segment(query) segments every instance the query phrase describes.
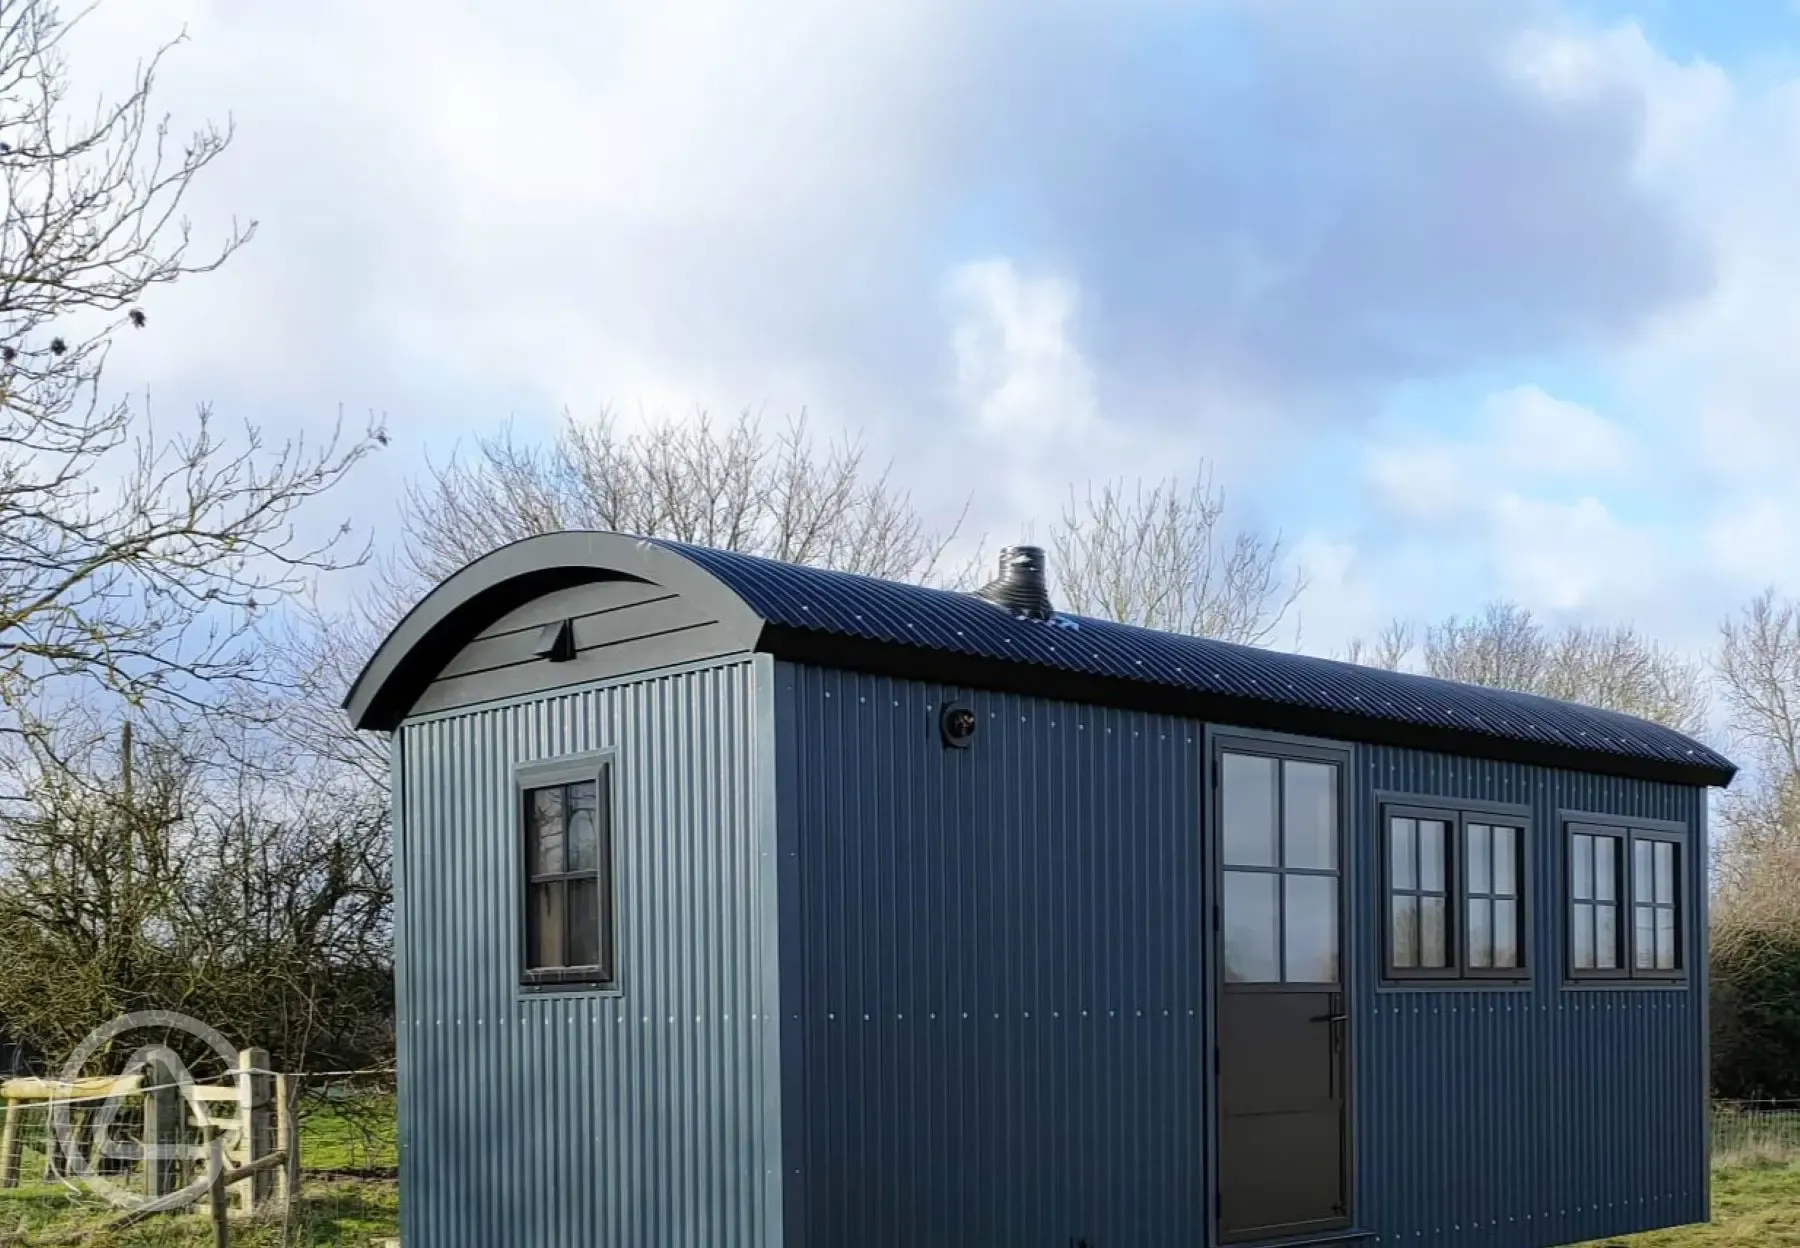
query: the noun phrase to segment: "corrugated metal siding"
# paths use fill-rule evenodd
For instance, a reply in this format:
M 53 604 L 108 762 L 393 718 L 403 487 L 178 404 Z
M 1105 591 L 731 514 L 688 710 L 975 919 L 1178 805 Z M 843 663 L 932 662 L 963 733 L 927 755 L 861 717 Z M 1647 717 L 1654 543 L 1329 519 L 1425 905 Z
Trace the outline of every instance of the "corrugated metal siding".
M 1199 910 L 1200 727 L 1179 720 L 1002 695 L 971 696 L 980 721 L 974 749 L 948 750 L 938 740 L 939 705 L 950 693 L 928 685 L 779 664 L 776 719 L 784 746 L 782 801 L 784 1043 L 794 1080 L 784 1090 L 789 1245 L 801 1248 L 1039 1244 L 1193 1248 L 1205 1231 L 1203 1150 L 1204 1001 Z
M 971 694 L 981 728 L 972 750 L 946 750 L 937 739 L 938 708 L 956 690 L 782 663 L 775 679 L 782 750 L 780 811 L 788 1244 L 793 1248 L 1024 1244 L 1193 1245 L 1207 1242 L 1211 1048 L 1202 911 L 1202 726 L 1191 722 L 999 694 Z M 1558 808 L 1687 822 L 1696 854 L 1704 837 L 1704 794 L 1691 789 L 1360 745 L 1355 754 L 1349 894 L 1357 1221 L 1382 1244 L 1538 1248 L 1707 1217 L 1703 983 L 1684 992 L 1562 988 Z M 1532 985 L 1528 991 L 1380 990 L 1375 790 L 1532 804 Z M 1689 966 L 1704 966 L 1704 931 L 1690 932 Z M 1701 914 L 1694 870 L 1689 913 Z
M 1364 745 L 1358 752 L 1354 876 L 1358 900 L 1353 953 L 1363 974 L 1353 1041 L 1357 1069 L 1359 1214 L 1381 1244 L 1450 1244 L 1497 1248 L 1550 1246 L 1708 1218 L 1704 984 L 1683 991 L 1564 989 L 1559 808 L 1685 822 L 1696 854 L 1704 848 L 1704 791 Z M 1530 937 L 1536 970 L 1529 992 L 1374 991 L 1380 960 L 1378 914 L 1365 900 L 1378 885 L 1375 793 L 1379 790 L 1528 804 L 1532 807 Z M 1695 922 L 1688 931 L 1687 965 L 1705 967 L 1705 927 Z M 1701 915 L 1703 871 L 1689 871 L 1688 915 Z
M 397 837 L 399 997 L 404 1241 L 413 1248 L 566 1248 L 570 1245 L 763 1245 L 779 1234 L 777 1086 L 764 1072 L 776 1045 L 774 988 L 763 967 L 773 919 L 757 788 L 756 687 L 750 662 L 407 723 L 402 729 L 403 785 Z M 620 995 L 520 996 L 516 984 L 518 843 L 511 798 L 514 765 L 616 746 Z

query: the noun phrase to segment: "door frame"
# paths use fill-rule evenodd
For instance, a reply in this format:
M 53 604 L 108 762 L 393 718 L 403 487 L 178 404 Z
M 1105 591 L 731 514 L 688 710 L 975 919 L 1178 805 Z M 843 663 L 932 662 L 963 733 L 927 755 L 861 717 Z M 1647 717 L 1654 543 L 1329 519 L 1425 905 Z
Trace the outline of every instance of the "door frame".
M 1310 1242 L 1313 1237 L 1349 1234 L 1357 1227 L 1355 1097 L 1357 1002 L 1361 966 L 1352 945 L 1352 912 L 1361 894 L 1354 832 L 1353 771 L 1359 756 L 1353 743 L 1225 725 L 1205 725 L 1201 764 L 1202 814 L 1201 841 L 1202 883 L 1202 929 L 1208 948 L 1201 960 L 1205 981 L 1205 1041 L 1209 1053 L 1203 1101 L 1206 1140 L 1207 1245 L 1234 1248 L 1256 1243 L 1281 1244 L 1284 1238 Z M 1222 1109 L 1220 1020 L 1225 987 L 1220 966 L 1222 947 L 1222 884 L 1220 755 L 1229 751 L 1277 758 L 1336 763 L 1339 777 L 1338 810 L 1339 897 L 1337 910 L 1340 989 L 1346 1018 L 1342 1025 L 1343 1105 L 1342 1178 L 1346 1212 L 1341 1226 L 1336 1223 L 1266 1240 L 1226 1239 L 1223 1234 L 1220 1177 Z

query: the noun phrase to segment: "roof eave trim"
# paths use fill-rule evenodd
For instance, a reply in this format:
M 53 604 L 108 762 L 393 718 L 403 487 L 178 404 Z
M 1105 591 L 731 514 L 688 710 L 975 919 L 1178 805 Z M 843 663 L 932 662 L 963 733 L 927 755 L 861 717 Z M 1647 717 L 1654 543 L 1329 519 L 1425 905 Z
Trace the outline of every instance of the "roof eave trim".
M 1184 717 L 1227 726 L 1290 732 L 1341 741 L 1380 744 L 1668 783 L 1726 788 L 1739 769 L 1702 762 L 1686 763 L 1509 739 L 1460 729 L 1438 728 L 1244 697 L 1212 694 L 1157 683 L 1091 675 L 1043 666 L 767 624 L 755 647 L 777 658 L 965 687 L 1046 697 Z

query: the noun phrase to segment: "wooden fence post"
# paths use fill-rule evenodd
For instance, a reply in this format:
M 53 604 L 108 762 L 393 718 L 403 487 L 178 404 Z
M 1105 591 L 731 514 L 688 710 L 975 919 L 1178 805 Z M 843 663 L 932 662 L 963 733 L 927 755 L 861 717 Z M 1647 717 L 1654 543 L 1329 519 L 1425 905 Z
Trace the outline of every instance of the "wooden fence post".
M 0 1129 L 0 1188 L 10 1188 L 18 1185 L 23 1148 L 23 1134 L 21 1128 L 23 1112 L 23 1102 L 9 1098 L 5 1103 L 4 1125 Z
M 274 1078 L 277 1146 L 286 1156 L 285 1163 L 275 1172 L 274 1197 L 284 1218 L 291 1214 L 298 1197 L 300 1177 L 299 1135 L 297 1117 L 299 1083 L 286 1074 L 277 1074 Z
M 270 1062 L 267 1050 L 252 1047 L 239 1053 L 238 1086 L 239 1126 L 240 1132 L 239 1165 L 248 1166 L 275 1151 L 273 1107 L 273 1080 L 267 1072 Z M 253 1213 L 266 1204 L 274 1188 L 276 1175 L 264 1170 L 242 1182 L 238 1196 L 239 1208 L 246 1213 Z
M 225 1178 L 228 1167 L 217 1128 L 209 1125 L 207 1129 L 208 1147 L 208 1162 L 211 1169 L 210 1183 L 208 1188 L 210 1217 L 215 1248 L 229 1248 L 229 1220 L 227 1214 L 227 1193 Z
M 176 1153 L 183 1140 L 183 1131 L 187 1110 L 173 1072 L 163 1061 L 151 1062 L 145 1072 L 149 1089 L 144 1095 L 141 1139 L 144 1152 L 143 1160 L 147 1194 L 152 1199 L 173 1193 L 183 1185 Z

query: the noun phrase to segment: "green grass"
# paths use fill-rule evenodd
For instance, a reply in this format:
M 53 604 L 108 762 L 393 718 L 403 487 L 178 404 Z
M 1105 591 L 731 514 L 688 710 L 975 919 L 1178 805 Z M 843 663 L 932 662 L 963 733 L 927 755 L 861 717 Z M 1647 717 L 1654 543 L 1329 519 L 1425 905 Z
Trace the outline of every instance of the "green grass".
M 366 1248 L 382 1239 L 398 1236 L 398 1183 L 389 1175 L 396 1164 L 392 1097 L 376 1097 L 346 1103 L 309 1106 L 301 1122 L 302 1185 L 291 1225 L 285 1229 L 276 1222 L 234 1221 L 231 1242 L 237 1248 Z M 22 1169 L 25 1185 L 0 1192 L 0 1245 L 26 1244 L 96 1228 L 121 1212 L 99 1195 L 60 1183 L 42 1181 L 44 1155 L 28 1145 Z M 85 1240 L 86 1248 L 212 1248 L 211 1232 L 205 1217 L 180 1214 L 153 1218 L 137 1226 Z
M 1750 1154 L 1726 1159 L 1714 1168 L 1712 1190 L 1713 1221 L 1709 1224 L 1598 1241 L 1589 1248 L 1800 1248 L 1800 1165 L 1790 1159 Z

